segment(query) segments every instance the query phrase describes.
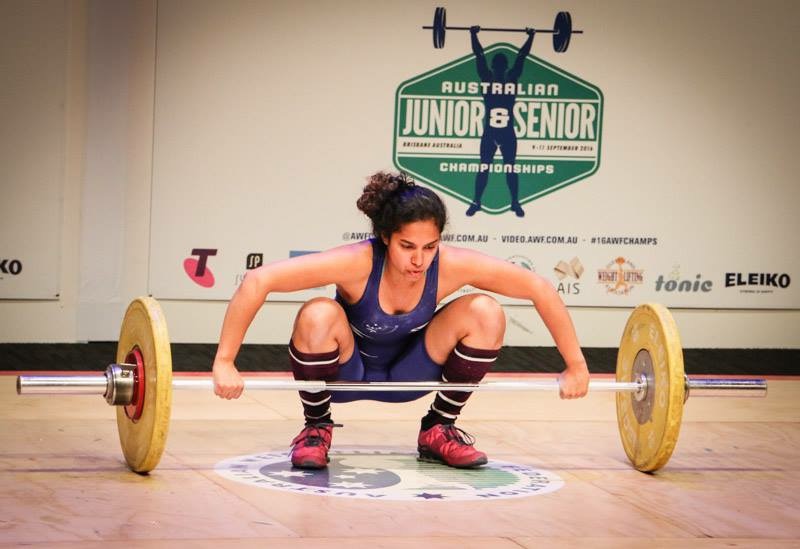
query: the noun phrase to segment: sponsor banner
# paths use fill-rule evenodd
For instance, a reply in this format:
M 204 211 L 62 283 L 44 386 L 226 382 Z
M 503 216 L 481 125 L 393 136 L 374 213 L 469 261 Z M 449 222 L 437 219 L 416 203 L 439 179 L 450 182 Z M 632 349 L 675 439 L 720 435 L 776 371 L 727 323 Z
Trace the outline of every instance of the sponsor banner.
M 57 152 L 60 146 L 57 142 L 61 133 L 56 129 L 45 131 L 40 129 L 36 144 L 42 149 L 30 149 L 40 151 L 34 162 L 26 151 L 10 145 L 4 148 L 9 157 L 0 157 L 0 299 L 24 299 L 53 300 L 58 298 L 60 290 L 61 246 L 63 237 L 61 207 L 61 197 L 63 181 L 63 159 Z M 15 133 L 11 126 L 3 126 L 9 137 Z M 32 70 L 42 70 L 34 64 Z M 0 110 L 5 106 L 0 99 Z
M 151 273 L 150 293 L 158 298 L 173 299 L 229 300 L 248 272 L 267 263 L 315 252 L 306 250 L 286 250 L 282 256 L 270 256 L 269 252 L 260 252 L 249 251 L 240 246 L 225 248 L 221 247 L 217 248 L 185 245 L 182 252 L 174 253 L 172 257 L 165 261 L 167 268 L 160 264 L 157 270 L 151 268 L 151 272 L 159 273 L 155 278 Z M 291 293 L 272 293 L 267 299 L 278 301 L 303 301 L 320 296 L 334 296 L 335 289 L 331 286 L 317 288 Z
M 0 299 L 54 299 L 58 297 L 58 255 L 53 256 L 43 250 L 35 250 L 27 246 L 0 247 Z
M 488 42 L 477 49 L 466 32 L 448 42 L 448 48 L 417 56 L 391 56 L 395 61 L 348 73 L 348 86 L 327 86 L 311 100 L 289 84 L 276 87 L 276 76 L 285 73 L 285 57 L 271 55 L 270 33 L 255 25 L 241 41 L 219 41 L 216 56 L 197 55 L 192 41 L 180 41 L 159 49 L 156 80 L 149 291 L 158 298 L 228 300 L 249 270 L 277 261 L 370 238 L 369 222 L 354 206 L 368 176 L 378 170 L 401 169 L 443 197 L 450 217 L 442 243 L 474 249 L 514 263 L 547 279 L 569 306 L 630 307 L 650 300 L 687 308 L 800 308 L 800 258 L 793 218 L 775 215 L 774 195 L 752 200 L 761 190 L 748 188 L 743 200 L 726 200 L 724 209 L 708 207 L 743 173 L 736 169 L 708 174 L 708 163 L 685 154 L 728 155 L 696 132 L 684 132 L 677 157 L 658 165 L 625 156 L 640 143 L 648 150 L 675 151 L 675 143 L 657 132 L 674 121 L 656 108 L 632 124 L 618 84 L 601 70 L 581 75 L 577 68 L 591 65 L 560 55 L 558 67 L 535 56 L 547 41 L 538 36 L 531 48 L 523 35 L 512 44 Z M 186 15 L 168 7 L 159 11 L 159 40 L 183 35 Z M 335 294 L 333 287 L 270 295 L 269 300 L 296 301 Z M 304 56 L 302 65 L 312 77 L 331 73 L 329 58 Z M 609 163 L 604 132 L 610 114 L 614 114 L 614 159 Z M 217 98 L 230 96 L 225 83 L 248 81 L 235 89 L 236 101 L 220 106 Z M 181 70 L 188 57 L 198 60 L 195 80 Z M 31 271 L 25 258 L 0 249 L 0 256 L 22 261 L 22 276 Z M 613 113 L 606 111 L 603 86 L 615 92 Z M 206 75 L 220 73 L 230 76 L 210 83 Z M 685 179 L 671 181 L 679 166 Z M 491 40 L 492 34 L 478 33 L 479 41 Z M 449 299 L 476 290 L 465 287 Z M 281 90 L 281 100 L 264 101 Z M 499 298 L 503 304 L 528 302 Z M 244 56 L 236 44 L 249 44 Z M 219 60 L 239 59 L 235 67 Z M 502 83 L 493 75 L 504 71 Z
M 773 270 L 740 268 L 726 269 L 724 263 L 693 258 L 681 259 L 678 252 L 662 244 L 663 239 L 657 235 L 591 236 L 574 233 L 557 234 L 509 233 L 484 232 L 445 232 L 441 241 L 447 245 L 472 248 L 503 259 L 543 277 L 551 283 L 567 305 L 584 306 L 632 307 L 642 302 L 655 301 L 671 307 L 704 308 L 796 308 L 800 302 L 800 291 L 795 280 L 796 267 L 787 264 Z M 171 259 L 171 288 L 153 286 L 153 293 L 158 297 L 228 300 L 249 271 L 270 262 L 316 252 L 324 247 L 308 245 L 296 250 L 284 250 L 279 257 L 270 257 L 267 251 L 254 251 L 241 248 L 217 248 L 185 245 L 182 252 Z M 319 296 L 334 296 L 335 288 L 328 286 L 291 293 L 273 293 L 268 299 L 277 301 L 302 301 Z M 340 241 L 327 247 L 355 242 L 369 237 L 370 233 L 363 231 L 340 231 Z M 9 274 L 4 274 L 0 263 L 0 276 L 10 277 L 25 270 L 22 263 L 7 261 L 4 267 Z M 531 301 L 495 296 L 502 304 L 527 305 Z M 479 290 L 466 286 L 448 297 L 447 301 Z

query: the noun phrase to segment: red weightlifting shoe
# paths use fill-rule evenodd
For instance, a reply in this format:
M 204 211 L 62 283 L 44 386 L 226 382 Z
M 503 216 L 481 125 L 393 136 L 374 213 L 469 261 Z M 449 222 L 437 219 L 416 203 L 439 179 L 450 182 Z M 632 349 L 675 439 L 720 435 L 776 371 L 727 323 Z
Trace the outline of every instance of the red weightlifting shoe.
M 486 454 L 477 450 L 473 447 L 475 440 L 472 436 L 451 424 L 438 424 L 427 430 L 420 432 L 418 440 L 418 449 L 419 455 L 418 460 L 429 462 L 443 463 L 452 467 L 461 468 L 470 468 L 485 465 L 488 460 Z
M 339 424 L 327 423 L 307 425 L 292 441 L 291 458 L 292 466 L 305 469 L 320 469 L 325 468 L 330 460 L 327 455 L 331 445 L 333 428 L 343 426 Z

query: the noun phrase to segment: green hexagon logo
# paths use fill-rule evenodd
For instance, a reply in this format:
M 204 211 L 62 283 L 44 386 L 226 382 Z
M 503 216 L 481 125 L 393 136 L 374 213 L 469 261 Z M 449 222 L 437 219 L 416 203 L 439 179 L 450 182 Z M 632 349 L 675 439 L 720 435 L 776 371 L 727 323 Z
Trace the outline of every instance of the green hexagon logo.
M 518 60 L 516 81 L 499 83 L 480 78 L 477 57 L 471 54 L 403 82 L 396 91 L 393 155 L 395 166 L 416 179 L 471 205 L 468 210 L 499 214 L 515 208 L 514 194 L 519 204 L 524 204 L 589 177 L 598 170 L 600 161 L 603 96 L 599 88 L 549 63 L 530 55 L 518 59 L 520 49 L 506 43 L 498 43 L 484 49 L 484 76 L 488 66 L 513 67 Z

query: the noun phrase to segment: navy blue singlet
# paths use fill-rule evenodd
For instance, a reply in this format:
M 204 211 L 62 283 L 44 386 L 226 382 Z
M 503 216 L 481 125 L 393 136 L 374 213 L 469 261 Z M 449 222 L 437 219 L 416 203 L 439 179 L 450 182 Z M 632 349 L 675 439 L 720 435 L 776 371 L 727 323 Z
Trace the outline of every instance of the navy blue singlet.
M 438 251 L 426 273 L 425 286 L 420 300 L 413 310 L 402 314 L 388 314 L 381 309 L 378 294 L 379 287 L 385 264 L 386 248 L 378 239 L 371 239 L 373 254 L 372 270 L 362 296 L 356 303 L 350 304 L 337 292 L 336 298 L 345 311 L 356 341 L 356 348 L 360 355 L 366 370 L 389 369 L 400 356 L 414 338 L 430 321 L 436 312 L 438 284 Z

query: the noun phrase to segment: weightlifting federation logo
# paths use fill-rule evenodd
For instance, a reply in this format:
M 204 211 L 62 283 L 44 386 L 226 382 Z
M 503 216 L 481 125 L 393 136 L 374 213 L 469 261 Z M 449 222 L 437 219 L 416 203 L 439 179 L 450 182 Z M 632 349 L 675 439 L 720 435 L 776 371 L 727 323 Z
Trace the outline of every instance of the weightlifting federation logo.
M 511 210 L 518 216 L 525 215 L 521 205 L 586 178 L 597 171 L 600 161 L 603 97 L 599 88 L 527 53 L 531 45 L 526 42 L 520 50 L 509 44 L 499 43 L 487 47 L 473 46 L 474 53 L 401 83 L 396 92 L 393 158 L 397 168 L 469 205 L 465 214 L 474 215 L 479 211 L 497 215 Z M 471 44 L 466 36 L 465 47 Z
M 416 454 L 386 450 L 342 448 L 331 451 L 329 467 L 322 470 L 304 470 L 293 468 L 286 452 L 273 452 L 233 458 L 219 463 L 215 468 L 217 473 L 228 479 L 265 488 L 306 494 L 377 500 L 440 501 L 487 500 L 524 497 L 552 492 L 562 487 L 565 482 L 553 473 L 523 465 L 493 460 L 480 469 L 466 470 L 417 461 Z
M 617 257 L 606 265 L 606 267 L 597 271 L 597 277 L 598 283 L 605 285 L 608 294 L 621 295 L 629 295 L 635 286 L 640 285 L 644 282 L 644 270 L 638 268 L 631 262 L 623 257 Z

